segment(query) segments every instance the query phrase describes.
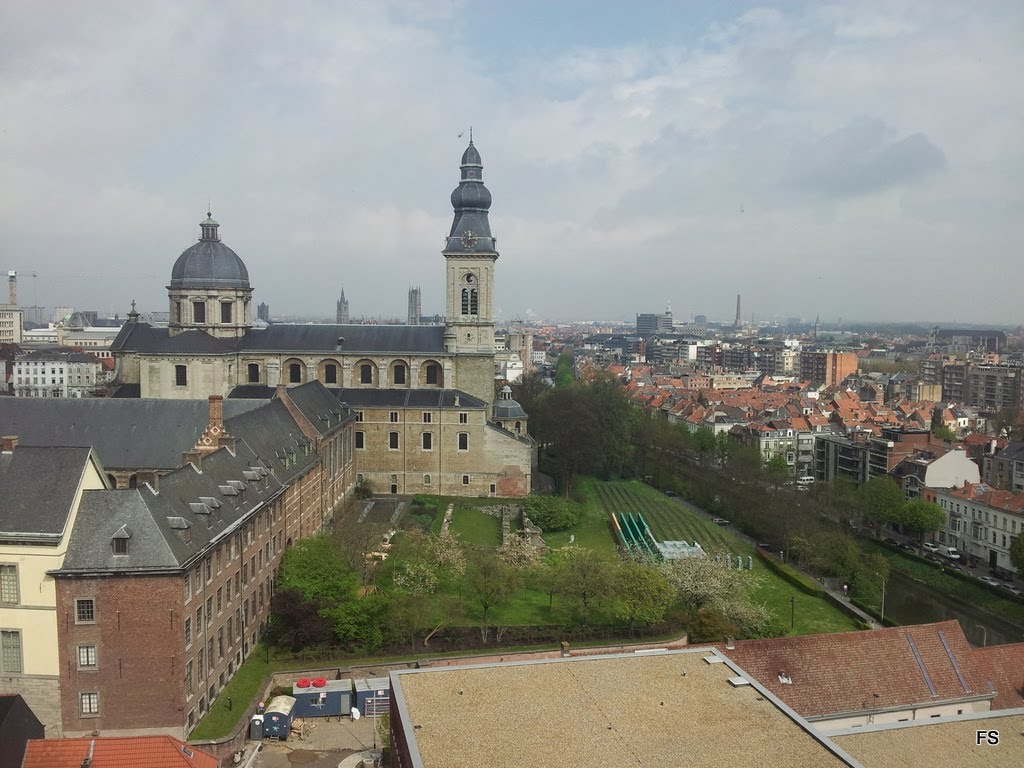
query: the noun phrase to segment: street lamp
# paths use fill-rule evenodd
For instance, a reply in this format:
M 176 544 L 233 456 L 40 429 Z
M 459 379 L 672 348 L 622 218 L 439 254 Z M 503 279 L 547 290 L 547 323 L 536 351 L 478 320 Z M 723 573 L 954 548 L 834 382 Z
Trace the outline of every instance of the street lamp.
M 791 606 L 791 633 L 794 629 L 795 623 L 795 596 L 791 594 L 790 598 Z
M 880 623 L 884 626 L 885 597 L 886 578 L 879 573 L 876 572 L 876 574 L 881 580 L 881 584 L 882 588 L 881 593 L 880 618 Z
M 987 627 L 976 623 L 976 627 L 983 630 L 983 647 L 987 647 Z

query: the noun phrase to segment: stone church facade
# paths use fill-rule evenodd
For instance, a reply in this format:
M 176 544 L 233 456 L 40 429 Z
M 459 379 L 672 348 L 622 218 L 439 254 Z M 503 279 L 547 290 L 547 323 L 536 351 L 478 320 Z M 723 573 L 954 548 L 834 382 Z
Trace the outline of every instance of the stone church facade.
M 112 346 L 116 361 L 116 380 L 122 389 L 144 398 L 205 399 L 211 396 L 271 398 L 279 386 L 293 387 L 316 379 L 365 419 L 364 448 L 356 446 L 359 475 L 375 492 L 521 496 L 529 493 L 534 454 L 531 440 L 504 427 L 495 419 L 494 284 L 498 250 L 487 219 L 492 196 L 483 183 L 481 156 L 471 140 L 461 159 L 459 184 L 450 196 L 455 216 L 445 247 L 446 315 L 444 325 L 254 325 L 251 286 L 244 261 L 220 239 L 219 223 L 207 214 L 197 243 L 185 250 L 173 264 L 168 291 L 170 322 L 166 327 L 140 322 L 134 310 Z M 448 438 L 440 427 L 450 421 L 456 428 Z M 431 427 L 423 429 L 425 413 L 431 412 Z

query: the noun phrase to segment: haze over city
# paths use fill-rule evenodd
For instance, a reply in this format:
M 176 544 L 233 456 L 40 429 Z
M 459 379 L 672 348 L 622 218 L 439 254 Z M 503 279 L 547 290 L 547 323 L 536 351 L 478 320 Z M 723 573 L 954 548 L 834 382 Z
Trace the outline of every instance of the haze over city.
M 221 236 L 247 263 L 257 299 L 274 312 L 330 315 L 343 286 L 354 316 L 404 317 L 408 285 L 423 286 L 423 313 L 444 312 L 440 252 L 453 215 L 449 201 L 471 125 L 494 201 L 490 217 L 499 248 L 498 317 L 622 318 L 671 307 L 680 320 L 693 313 L 729 321 L 741 292 L 745 316 L 1020 323 L 1023 98 L 1017 79 L 1024 66 L 1024 8 L 1018 3 L 645 3 L 642 8 L 614 3 L 127 3 L 7 2 L 0 21 L 0 228 L 4 232 L 2 268 L 39 277 L 21 282 L 24 302 L 126 312 L 134 298 L 142 311 L 168 309 L 164 289 L 173 259 L 196 239 L 208 205 L 221 225 Z

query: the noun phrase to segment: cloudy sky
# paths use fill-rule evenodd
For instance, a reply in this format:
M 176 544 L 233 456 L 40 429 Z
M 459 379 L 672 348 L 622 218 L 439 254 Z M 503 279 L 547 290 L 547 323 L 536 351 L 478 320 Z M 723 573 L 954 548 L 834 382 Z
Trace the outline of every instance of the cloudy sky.
M 749 3 L 548 1 L 484 2 L 102 2 L 5 0 L 0 7 L 0 269 L 20 271 L 20 302 L 124 312 L 134 297 L 142 310 L 164 310 L 171 264 L 197 238 L 209 199 L 223 238 L 246 261 L 257 301 L 268 301 L 273 312 L 330 316 L 343 286 L 353 315 L 405 316 L 407 287 L 422 286 L 424 313 L 443 312 L 443 239 L 453 219 L 449 199 L 470 125 L 483 158 L 499 249 L 497 299 L 502 317 L 626 319 L 670 305 L 678 319 L 694 313 L 730 320 L 740 292 L 745 316 L 1021 323 L 1024 318 L 1024 7 L 1018 0 Z

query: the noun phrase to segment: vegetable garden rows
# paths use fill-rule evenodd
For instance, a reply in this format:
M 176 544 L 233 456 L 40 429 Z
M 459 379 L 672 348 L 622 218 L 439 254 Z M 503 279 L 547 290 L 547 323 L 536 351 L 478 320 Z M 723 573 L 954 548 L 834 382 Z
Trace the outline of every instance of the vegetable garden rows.
M 596 486 L 598 499 L 606 514 L 629 512 L 638 512 L 642 514 L 657 541 L 674 540 L 684 540 L 692 543 L 695 539 L 707 552 L 748 550 L 736 538 L 680 503 L 659 496 L 653 498 L 645 492 L 647 488 L 635 489 L 628 484 L 604 483 Z

